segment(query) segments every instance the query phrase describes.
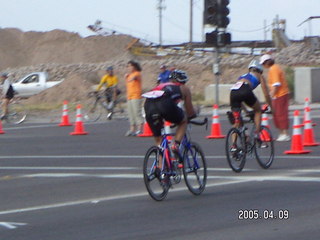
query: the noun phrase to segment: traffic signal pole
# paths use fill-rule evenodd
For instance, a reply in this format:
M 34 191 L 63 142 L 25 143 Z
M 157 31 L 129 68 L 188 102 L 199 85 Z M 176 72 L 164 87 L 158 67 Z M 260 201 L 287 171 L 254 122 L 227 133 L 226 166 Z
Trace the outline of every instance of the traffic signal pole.
M 230 21 L 228 17 L 230 11 L 228 7 L 230 0 L 204 0 L 204 12 L 203 25 L 206 26 L 214 27 L 215 30 L 209 33 L 206 33 L 206 38 L 205 43 L 215 48 L 214 57 L 213 72 L 215 76 L 216 83 L 215 98 L 215 104 L 219 105 L 219 84 L 221 72 L 220 71 L 220 48 L 230 44 L 231 42 L 231 34 L 225 31 Z

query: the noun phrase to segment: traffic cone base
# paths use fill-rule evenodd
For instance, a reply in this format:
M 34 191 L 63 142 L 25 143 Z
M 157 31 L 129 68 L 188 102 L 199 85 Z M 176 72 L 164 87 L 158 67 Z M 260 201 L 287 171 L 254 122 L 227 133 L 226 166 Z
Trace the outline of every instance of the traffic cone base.
M 84 131 L 84 128 L 82 120 L 81 110 L 81 106 L 80 103 L 77 107 L 77 113 L 75 127 L 74 132 L 71 132 L 70 135 L 86 135 L 89 133 Z
M 211 135 L 206 136 L 207 139 L 214 139 L 225 138 L 225 134 L 224 136 L 221 132 L 221 126 L 219 122 L 218 107 L 219 106 L 215 104 L 213 107 L 212 125 L 211 130 Z
M 143 133 L 142 133 L 136 136 L 141 137 L 149 137 L 153 136 L 153 134 L 148 123 L 146 122 L 145 121 L 143 128 Z
M 58 126 L 62 127 L 63 126 L 71 126 L 73 125 L 69 122 L 68 111 L 67 104 L 69 103 L 66 101 L 64 101 L 63 106 L 63 110 L 62 115 L 61 122 Z
M 293 133 L 291 145 L 291 149 L 283 152 L 286 154 L 306 154 L 311 152 L 311 150 L 304 150 L 303 148 L 302 139 L 301 126 L 299 118 L 299 112 L 297 109 L 294 113 L 294 114 Z
M 0 134 L 4 134 L 5 132 L 3 130 L 2 125 L 2 121 L 0 119 Z

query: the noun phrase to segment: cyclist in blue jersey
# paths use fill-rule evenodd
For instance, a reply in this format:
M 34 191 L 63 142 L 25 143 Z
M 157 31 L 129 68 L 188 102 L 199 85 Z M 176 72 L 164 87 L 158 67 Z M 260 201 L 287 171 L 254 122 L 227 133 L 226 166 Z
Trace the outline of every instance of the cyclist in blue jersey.
M 242 104 L 244 103 L 253 109 L 255 114 L 254 118 L 254 122 L 256 127 L 256 137 L 260 131 L 261 119 L 261 107 L 260 103 L 257 98 L 253 92 L 254 89 L 261 84 L 262 90 L 268 105 L 271 106 L 271 100 L 267 88 L 266 82 L 262 74 L 263 72 L 263 68 L 261 64 L 256 60 L 252 60 L 248 66 L 249 72 L 240 76 L 235 84 L 232 86 L 230 94 L 230 101 L 231 109 L 234 115 L 236 121 L 235 122 L 234 127 L 239 127 L 239 121 L 236 120 L 240 118 L 240 113 L 242 108 Z

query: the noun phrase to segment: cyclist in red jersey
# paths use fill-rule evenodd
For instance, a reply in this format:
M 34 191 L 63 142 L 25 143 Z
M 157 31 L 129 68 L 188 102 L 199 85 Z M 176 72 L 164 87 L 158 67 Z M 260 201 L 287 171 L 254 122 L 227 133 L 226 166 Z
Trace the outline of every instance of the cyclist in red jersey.
M 185 134 L 187 125 L 189 119 L 196 117 L 196 113 L 194 109 L 190 89 L 185 84 L 188 80 L 188 75 L 183 71 L 179 70 L 175 70 L 169 75 L 170 82 L 160 84 L 150 91 L 142 95 L 146 100 L 144 106 L 147 121 L 153 133 L 157 145 L 160 145 L 162 137 L 161 136 L 161 129 L 163 128 L 164 120 L 177 124 L 177 128 L 172 149 L 175 153 L 179 153 L 179 146 L 182 139 Z M 177 105 L 181 102 L 183 102 L 183 109 Z

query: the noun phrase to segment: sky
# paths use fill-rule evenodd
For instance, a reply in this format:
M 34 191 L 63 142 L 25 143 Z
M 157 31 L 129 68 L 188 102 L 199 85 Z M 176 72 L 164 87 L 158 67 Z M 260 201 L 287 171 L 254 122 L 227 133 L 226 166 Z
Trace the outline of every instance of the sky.
M 18 28 L 24 31 L 39 31 L 44 32 L 59 29 L 79 33 L 83 38 L 95 34 L 86 27 L 92 24 L 97 20 L 101 20 L 102 25 L 106 30 L 111 29 L 118 33 L 129 34 L 156 44 L 160 42 L 159 31 L 159 0 L 8 0 L 0 0 L 1 11 L 0 16 L 0 28 Z M 311 16 L 320 16 L 320 0 L 269 0 L 265 1 L 253 0 L 230 0 L 229 9 L 230 22 L 227 31 L 231 33 L 233 41 L 246 40 L 271 40 L 271 24 L 277 16 L 286 20 L 286 33 L 289 39 L 299 40 L 306 36 L 320 36 L 320 19 L 314 19 L 299 25 Z M 190 38 L 190 0 L 163 0 L 162 29 L 162 44 L 173 44 L 189 42 Z M 213 29 L 204 28 L 202 22 L 203 16 L 204 0 L 193 0 L 193 15 L 192 40 L 198 42 L 204 40 L 204 33 Z M 264 25 L 268 27 L 264 32 Z

